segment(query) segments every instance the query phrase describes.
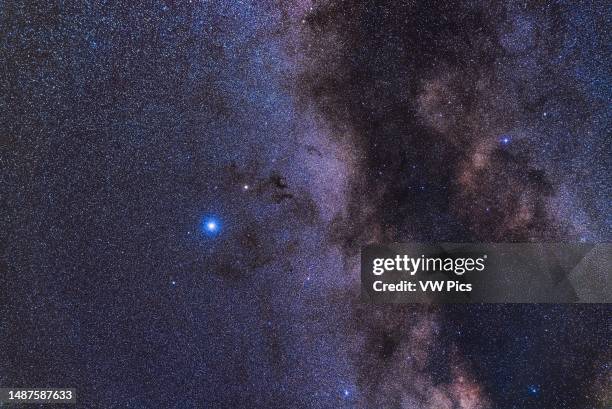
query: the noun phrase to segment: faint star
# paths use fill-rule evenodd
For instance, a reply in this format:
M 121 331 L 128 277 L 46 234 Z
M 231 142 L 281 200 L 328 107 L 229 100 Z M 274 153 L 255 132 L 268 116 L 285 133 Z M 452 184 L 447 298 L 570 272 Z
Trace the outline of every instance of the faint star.
M 538 386 L 539 385 L 530 385 L 528 388 L 528 390 L 529 394 L 534 396 L 538 395 L 540 390 Z

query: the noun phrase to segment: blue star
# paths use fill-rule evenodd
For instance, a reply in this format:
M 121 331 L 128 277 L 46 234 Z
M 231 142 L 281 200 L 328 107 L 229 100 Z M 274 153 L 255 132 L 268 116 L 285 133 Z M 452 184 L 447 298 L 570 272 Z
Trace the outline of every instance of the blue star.
M 511 143 L 511 137 L 506 135 L 503 135 L 500 139 L 500 141 L 501 145 L 506 146 Z
M 540 389 L 538 385 L 529 385 L 528 387 L 528 391 L 530 395 L 535 396 L 539 395 Z
M 202 230 L 207 236 L 212 237 L 216 236 L 220 231 L 221 229 L 221 224 L 219 220 L 217 218 L 213 217 L 207 217 L 203 219 L 201 227 L 202 227 Z
M 353 396 L 356 392 L 355 387 L 350 385 L 346 385 L 341 389 L 340 393 L 340 397 L 345 400 L 352 400 Z

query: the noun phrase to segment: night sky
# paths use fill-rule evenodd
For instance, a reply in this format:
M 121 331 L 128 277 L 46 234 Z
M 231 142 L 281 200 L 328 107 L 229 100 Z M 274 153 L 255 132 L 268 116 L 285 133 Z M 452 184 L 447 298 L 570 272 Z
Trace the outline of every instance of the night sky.
M 189 0 L 167 1 L 0 2 L 0 234 L 0 387 L 77 387 L 77 408 L 140 408 L 609 409 L 612 401 L 612 308 L 608 305 L 369 305 L 359 301 L 359 250 L 370 242 L 609 242 L 612 237 L 610 104 L 611 6 L 604 1 L 454 2 Z

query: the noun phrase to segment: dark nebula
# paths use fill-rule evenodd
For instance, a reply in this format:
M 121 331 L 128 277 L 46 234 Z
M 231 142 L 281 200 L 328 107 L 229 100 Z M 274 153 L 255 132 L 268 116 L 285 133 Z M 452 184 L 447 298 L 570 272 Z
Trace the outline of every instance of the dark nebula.
M 0 159 L 2 196 L 0 282 L 0 387 L 76 387 L 78 408 L 217 408 L 608 409 L 611 401 L 612 311 L 608 305 L 370 305 L 359 302 L 359 248 L 373 242 L 608 242 L 612 236 L 610 214 L 610 6 L 602 1 L 455 2 L 375 1 L 194 1 L 1 3 Z

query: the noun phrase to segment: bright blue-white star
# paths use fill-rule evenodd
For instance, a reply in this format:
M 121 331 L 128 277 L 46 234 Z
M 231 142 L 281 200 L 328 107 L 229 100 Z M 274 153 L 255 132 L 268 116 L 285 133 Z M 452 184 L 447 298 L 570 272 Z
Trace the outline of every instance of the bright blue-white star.
M 500 141 L 501 145 L 505 146 L 511 143 L 511 137 L 507 136 L 508 135 L 503 135 L 500 139 Z
M 217 218 L 213 217 L 206 217 L 202 222 L 202 229 L 205 234 L 209 236 L 214 236 L 218 234 L 220 232 L 221 228 L 221 224 L 219 220 Z

